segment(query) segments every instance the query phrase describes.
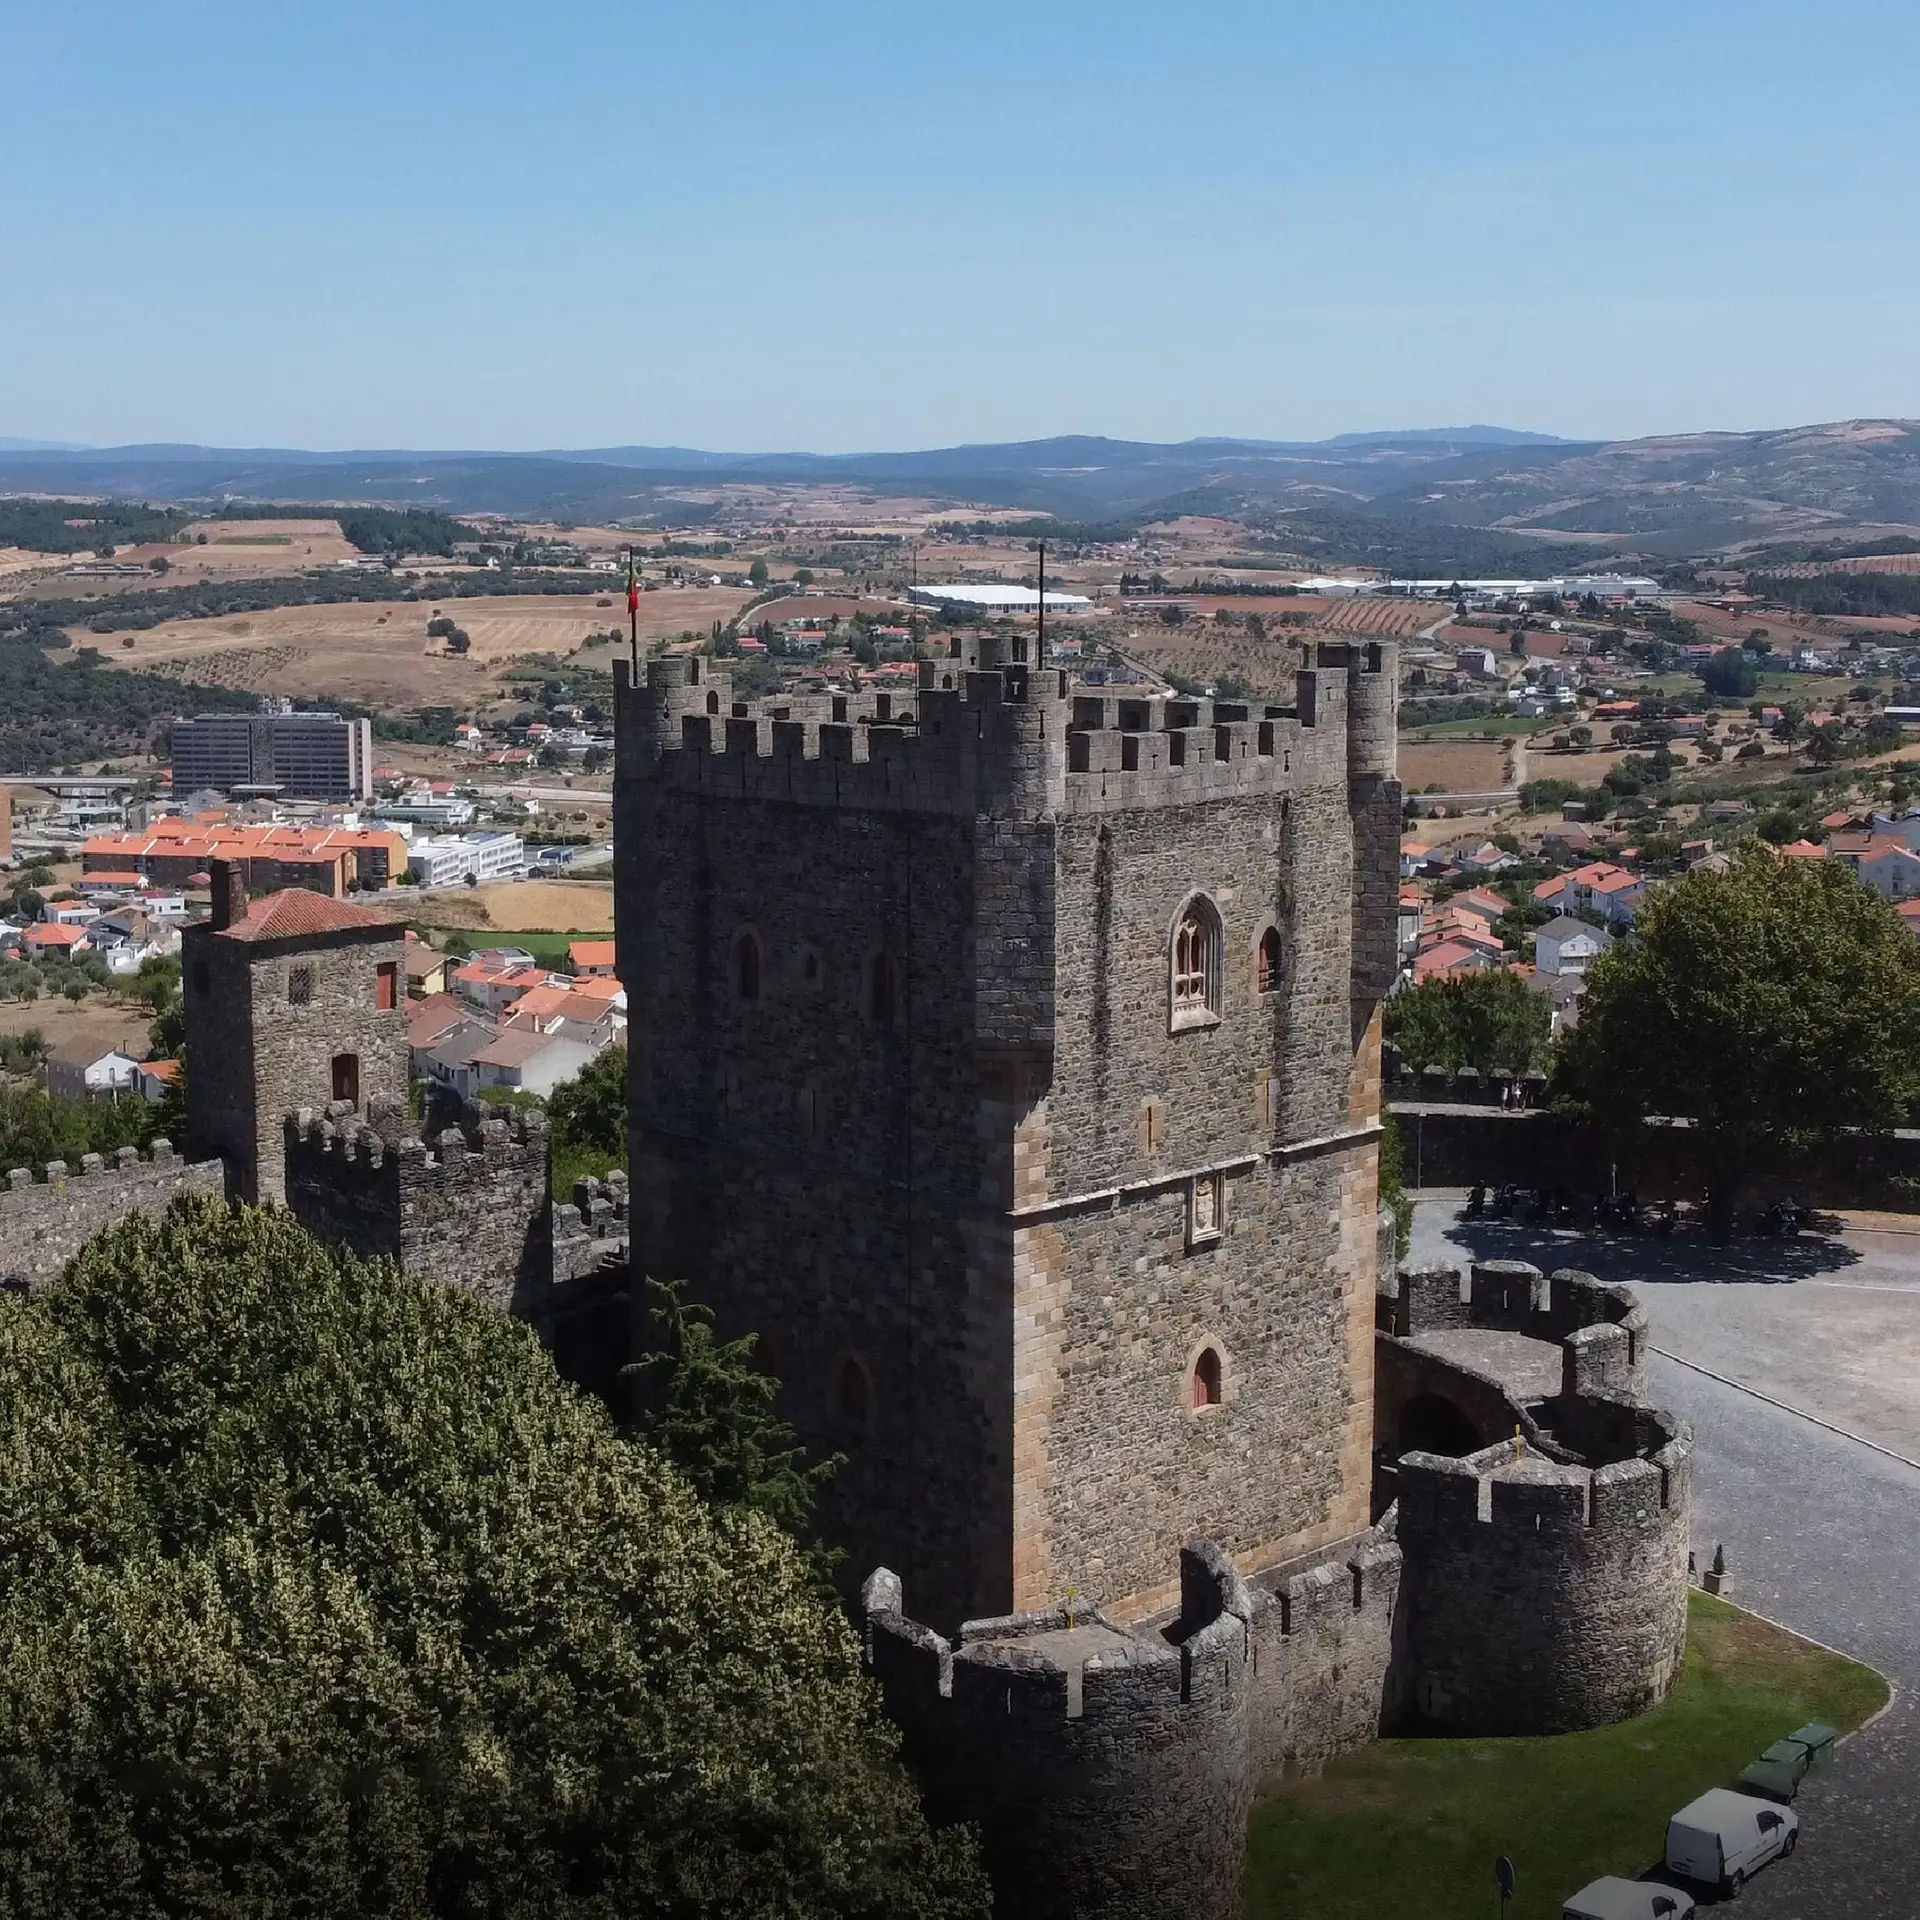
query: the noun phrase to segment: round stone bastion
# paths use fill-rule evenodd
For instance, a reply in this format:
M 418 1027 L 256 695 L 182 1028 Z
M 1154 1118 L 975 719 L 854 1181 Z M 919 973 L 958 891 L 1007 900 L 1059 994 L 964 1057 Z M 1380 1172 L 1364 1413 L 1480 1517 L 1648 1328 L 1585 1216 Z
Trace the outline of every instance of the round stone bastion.
M 1407 1702 L 1416 1724 L 1463 1735 L 1517 1735 L 1567 1732 L 1613 1723 L 1664 1700 L 1683 1668 L 1687 1616 L 1691 1431 L 1681 1422 L 1641 1404 L 1583 1396 L 1558 1408 L 1554 1435 L 1577 1460 L 1550 1458 L 1517 1437 L 1458 1459 L 1414 1451 L 1399 1463 L 1397 1534 L 1402 1553 Z

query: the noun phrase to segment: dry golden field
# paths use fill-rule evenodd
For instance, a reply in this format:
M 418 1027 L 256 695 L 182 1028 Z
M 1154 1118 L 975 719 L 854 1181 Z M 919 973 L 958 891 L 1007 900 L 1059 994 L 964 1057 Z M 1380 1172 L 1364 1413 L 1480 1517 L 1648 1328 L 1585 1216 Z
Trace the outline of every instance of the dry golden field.
M 174 621 L 130 635 L 75 633 L 75 644 L 94 647 L 108 663 L 248 691 L 346 699 L 359 704 L 407 709 L 446 704 L 464 710 L 496 697 L 499 668 L 522 655 L 565 656 L 581 646 L 589 632 L 627 627 L 623 596 L 616 590 L 600 596 L 508 596 L 290 607 L 231 617 Z M 706 631 L 714 619 L 729 619 L 749 596 L 735 589 L 666 589 L 641 597 L 641 640 Z M 450 656 L 425 630 L 436 613 L 451 618 L 471 636 L 472 650 L 465 658 Z M 602 670 L 615 650 L 602 647 L 593 657 Z
M 612 933 L 612 885 L 562 881 L 509 881 L 467 890 L 435 893 L 426 904 L 413 898 L 381 904 L 393 918 L 419 921 L 437 927 L 477 931 L 520 932 L 568 931 L 584 934 Z
M 1398 748 L 1398 774 L 1407 793 L 1418 793 L 1434 785 L 1447 792 L 1482 792 L 1507 786 L 1505 753 L 1501 742 L 1447 740 L 1424 744 L 1403 741 Z

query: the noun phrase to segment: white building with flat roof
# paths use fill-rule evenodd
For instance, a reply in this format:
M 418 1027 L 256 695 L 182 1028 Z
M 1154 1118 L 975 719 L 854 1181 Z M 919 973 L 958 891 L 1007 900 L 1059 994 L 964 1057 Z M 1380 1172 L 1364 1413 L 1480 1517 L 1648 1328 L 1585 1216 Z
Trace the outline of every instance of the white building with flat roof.
M 519 835 L 503 832 L 485 832 L 467 836 L 416 836 L 409 839 L 408 866 L 418 884 L 433 887 L 485 884 L 492 881 L 523 878 L 528 864 L 525 846 Z
M 920 585 L 909 589 L 909 599 L 917 605 L 979 614 L 988 617 L 1040 611 L 1043 597 L 1039 589 L 998 583 L 952 582 Z M 1094 603 L 1085 596 L 1064 593 L 1048 588 L 1044 595 L 1044 606 L 1048 612 L 1077 613 L 1090 609 Z

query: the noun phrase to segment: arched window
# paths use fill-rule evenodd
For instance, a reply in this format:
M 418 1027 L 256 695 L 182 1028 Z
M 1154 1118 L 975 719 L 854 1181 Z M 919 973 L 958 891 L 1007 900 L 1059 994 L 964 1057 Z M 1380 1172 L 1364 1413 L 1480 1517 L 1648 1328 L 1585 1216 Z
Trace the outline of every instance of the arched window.
M 1256 992 L 1263 997 L 1279 991 L 1281 975 L 1281 945 L 1279 933 L 1275 927 L 1269 925 L 1261 935 L 1256 958 Z
M 865 1367 L 854 1357 L 848 1356 L 840 1363 L 836 1383 L 836 1412 L 842 1424 L 863 1430 L 870 1424 L 872 1411 L 871 1383 Z
M 1217 1348 L 1209 1346 L 1202 1349 L 1194 1363 L 1190 1378 L 1190 1404 L 1196 1410 L 1221 1405 L 1223 1398 L 1223 1373 L 1221 1357 Z
M 869 971 L 867 1016 L 877 1025 L 892 1026 L 897 1018 L 898 996 L 896 970 L 891 956 L 881 953 L 872 956 Z
M 1220 1015 L 1221 923 L 1217 911 L 1204 895 L 1196 895 L 1185 905 L 1176 921 L 1171 950 L 1170 999 L 1173 1029 L 1215 1023 Z
M 736 998 L 743 1003 L 757 1002 L 761 996 L 761 958 L 759 942 L 754 934 L 748 932 L 740 935 L 734 949 L 733 983 Z

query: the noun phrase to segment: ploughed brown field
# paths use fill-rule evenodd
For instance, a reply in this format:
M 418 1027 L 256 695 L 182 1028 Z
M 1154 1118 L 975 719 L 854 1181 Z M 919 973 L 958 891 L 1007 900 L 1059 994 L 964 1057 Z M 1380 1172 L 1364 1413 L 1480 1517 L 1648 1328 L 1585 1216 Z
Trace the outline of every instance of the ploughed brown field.
M 499 669 L 523 655 L 566 656 L 582 646 L 589 634 L 627 626 L 623 592 L 613 585 L 603 594 L 350 603 L 286 608 L 213 619 L 179 620 L 132 634 L 74 632 L 75 645 L 95 648 L 106 663 L 252 692 L 340 698 L 359 704 L 407 709 L 433 704 L 469 709 L 496 697 Z M 666 589 L 641 596 L 641 641 L 705 631 L 715 619 L 728 620 L 750 596 L 742 589 Z M 471 651 L 464 657 L 451 656 L 425 629 L 436 613 L 450 618 L 471 637 Z M 618 649 L 600 645 L 587 654 L 588 663 L 605 670 Z

